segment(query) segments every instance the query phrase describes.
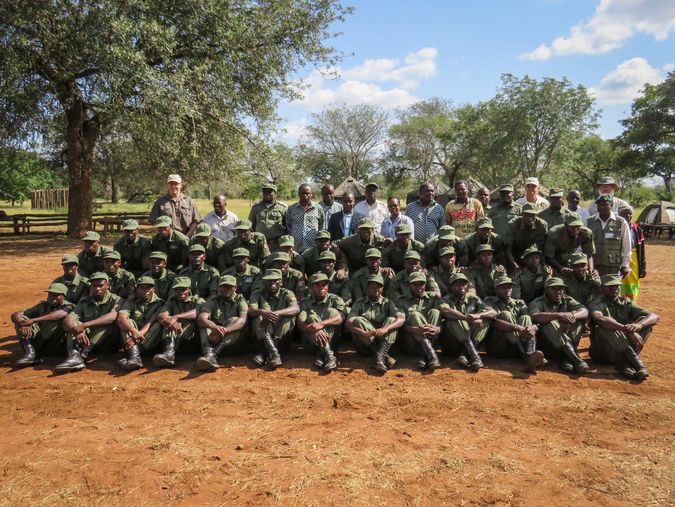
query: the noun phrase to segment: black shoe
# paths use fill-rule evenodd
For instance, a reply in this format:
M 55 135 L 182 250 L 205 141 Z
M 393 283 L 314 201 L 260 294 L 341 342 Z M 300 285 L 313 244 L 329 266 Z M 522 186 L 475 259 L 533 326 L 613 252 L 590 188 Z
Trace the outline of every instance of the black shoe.
M 15 362 L 15 366 L 21 367 L 34 365 L 40 362 L 36 356 L 36 351 L 32 339 L 22 338 L 20 341 L 25 353 L 24 357 L 23 357 Z
M 276 346 L 276 341 L 275 337 L 269 334 L 265 334 L 263 337 L 263 344 L 268 357 L 267 364 L 271 369 L 275 369 L 283 365 L 278 350 Z
M 386 363 L 386 357 L 391 345 L 388 341 L 384 340 L 383 339 L 376 351 L 374 369 L 379 372 L 385 374 L 388 370 Z
M 170 367 L 174 366 L 175 362 L 175 341 L 173 338 L 169 338 L 164 341 L 164 352 L 157 354 L 153 357 L 153 362 L 156 366 L 161 367 Z
M 465 355 L 459 355 L 457 358 L 457 363 L 461 366 L 465 368 L 468 368 L 470 364 L 470 363 L 468 359 Z
M 196 362 L 196 368 L 201 371 L 216 371 L 219 367 L 216 354 L 215 355 L 214 347 L 210 343 L 207 345 L 202 345 L 203 353 L 204 355 L 198 358 Z
M 634 379 L 638 381 L 642 381 L 649 377 L 649 371 L 641 360 L 639 356 L 632 347 L 628 347 L 624 353 L 625 356 L 630 366 L 635 370 Z
M 567 363 L 572 365 L 574 373 L 583 374 L 589 369 L 589 365 L 584 361 L 580 357 L 576 351 L 574 345 L 568 342 L 564 346 L 562 349 L 563 354 L 564 354 L 567 360 Z M 565 364 L 563 364 L 563 369 L 565 369 Z
M 322 347 L 321 349 L 324 360 L 323 369 L 329 372 L 337 369 L 338 365 L 339 364 L 333 351 L 329 345 Z
M 317 346 L 315 351 L 313 365 L 318 369 L 323 369 L 325 364 L 324 355 L 321 348 Z
M 80 352 L 73 342 L 72 338 L 68 336 L 67 345 L 68 356 L 66 360 L 60 363 L 55 366 L 55 371 L 60 372 L 70 372 L 84 369 L 86 366 L 85 362 Z M 86 350 L 90 351 L 91 347 Z
M 266 361 L 265 356 L 261 353 L 257 353 L 253 358 L 253 362 L 259 367 L 260 367 L 264 366 Z
M 423 353 L 426 359 L 427 369 L 434 370 L 440 368 L 440 362 L 436 352 L 431 341 L 427 338 L 423 338 L 420 343 Z
M 127 371 L 131 371 L 139 369 L 143 367 L 140 351 L 140 345 L 136 344 L 130 348 L 127 353 L 128 354 L 126 362 L 124 365 L 124 369 Z
M 478 371 L 480 369 L 484 367 L 484 366 L 477 349 L 472 339 L 470 337 L 464 345 L 466 349 L 470 363 L 469 364 L 469 368 L 474 371 Z

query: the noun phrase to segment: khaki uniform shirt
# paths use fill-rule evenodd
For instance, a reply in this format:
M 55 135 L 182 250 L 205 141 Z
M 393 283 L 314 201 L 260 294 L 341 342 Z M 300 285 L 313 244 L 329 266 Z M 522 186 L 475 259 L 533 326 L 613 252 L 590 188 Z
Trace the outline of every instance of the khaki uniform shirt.
M 333 308 L 344 314 L 346 311 L 346 307 L 343 299 L 334 293 L 328 293 L 323 300 L 316 300 L 314 296 L 311 295 L 304 299 L 300 305 L 300 312 L 298 316 L 298 321 L 305 322 L 310 315 L 315 315 L 323 319 L 328 309 Z
M 429 272 L 440 289 L 441 297 L 444 297 L 450 293 L 450 288 L 449 281 L 450 277 L 458 272 L 456 265 L 452 271 L 446 271 L 439 265 Z
M 529 315 L 528 308 L 526 302 L 521 299 L 514 298 L 512 297 L 505 301 L 497 296 L 492 296 L 485 298 L 484 303 L 498 312 L 507 311 L 511 313 L 516 318 Z
M 113 249 L 121 254 L 122 262 L 122 268 L 132 272 L 135 275 L 139 275 L 149 268 L 147 256 L 151 253 L 152 245 L 150 239 L 138 234 L 133 242 L 129 244 L 124 236 L 114 243 Z
M 155 282 L 155 292 L 160 298 L 164 300 L 168 300 L 172 294 L 171 287 L 173 283 L 176 276 L 174 272 L 167 269 L 164 269 L 162 273 L 158 277 L 154 277 L 151 271 L 147 271 L 141 276 L 147 276 L 152 277 Z
M 259 281 L 261 274 L 261 270 L 255 266 L 247 265 L 245 270 L 240 273 L 237 272 L 235 265 L 223 272 L 223 275 L 229 275 L 234 276 L 237 281 L 237 292 L 243 295 L 247 300 L 250 298 L 254 285 Z
M 527 303 L 544 294 L 545 283 L 550 277 L 549 273 L 541 264 L 534 273 L 524 267 L 513 279 L 513 288 L 512 297 L 522 299 Z
M 104 270 L 103 257 L 106 253 L 113 251 L 109 248 L 100 244 L 96 252 L 93 256 L 86 253 L 84 249 L 77 255 L 79 262 L 78 271 L 82 276 L 87 277 L 96 272 L 101 272 Z
M 196 270 L 189 266 L 182 270 L 178 275 L 181 276 L 190 278 L 191 282 L 191 289 L 192 293 L 198 295 L 204 299 L 215 296 L 217 293 L 219 277 L 220 275 L 218 270 L 213 267 L 203 263 L 200 269 Z
M 297 300 L 293 292 L 282 287 L 276 295 L 269 294 L 264 290 L 255 291 L 252 295 L 249 303 L 249 307 L 257 309 L 275 311 L 282 310 L 297 304 Z
M 503 274 L 503 271 L 497 271 L 497 265 L 492 264 L 490 268 L 470 268 L 466 274 L 469 281 L 473 286 L 479 298 L 483 298 L 495 295 L 494 288 L 494 279 Z
M 374 232 L 369 242 L 364 244 L 359 235 L 355 234 L 342 239 L 337 244 L 346 261 L 349 271 L 354 272 L 366 265 L 365 258 L 366 251 L 371 248 L 376 248 L 381 250 L 384 242 L 384 237 Z
M 549 228 L 545 221 L 538 217 L 536 217 L 532 228 L 526 228 L 523 223 L 522 217 L 518 217 L 510 223 L 507 236 L 504 238 L 508 249 L 509 247 L 516 261 L 520 261 L 523 252 L 533 244 L 541 251 L 543 251 L 547 233 Z
M 76 305 L 83 297 L 88 297 L 90 285 L 89 280 L 76 272 L 76 273 L 72 280 L 68 280 L 64 275 L 53 280 L 52 283 L 60 283 L 65 285 L 68 289 L 64 299 Z
M 398 273 L 393 277 L 386 293 L 389 298 L 397 302 L 400 297 L 407 298 L 412 296 L 410 289 L 410 275 L 405 270 Z M 433 296 L 440 298 L 441 294 L 440 290 L 433 276 L 427 274 L 426 292 Z
M 528 308 L 531 315 L 538 313 L 556 313 L 573 312 L 585 307 L 583 305 L 568 295 L 563 296 L 560 304 L 556 305 L 549 300 L 545 294 L 530 302 Z
M 219 325 L 223 325 L 229 319 L 233 317 L 241 318 L 246 316 L 248 309 L 248 305 L 242 294 L 235 294 L 231 300 L 227 300 L 219 295 L 203 304 L 198 313 L 205 313 L 209 315 L 209 320 Z
M 252 206 L 248 219 L 253 223 L 252 231 L 263 234 L 268 240 L 276 240 L 281 236 L 286 234 L 286 216 L 288 208 L 286 204 L 276 201 L 275 203 L 268 205 L 263 202 L 259 202 Z
M 572 274 L 562 277 L 567 287 L 566 292 L 567 294 L 584 305 L 590 304 L 600 293 L 600 278 L 589 272 L 582 280 L 579 280 Z
M 133 297 L 134 289 L 136 286 L 136 281 L 133 274 L 125 269 L 119 268 L 113 276 L 109 275 L 110 291 L 119 296 L 121 291 L 124 289 L 129 288 L 129 296 Z
M 612 318 L 621 324 L 626 324 L 633 323 L 649 314 L 649 311 L 630 300 L 623 297 L 619 297 L 616 302 L 612 303 L 603 296 L 599 296 L 589 304 L 589 311 L 591 314 L 595 312 L 600 312 L 603 316 Z
M 579 248 L 585 254 L 590 258 L 594 255 L 595 249 L 592 232 L 587 227 L 582 226 L 579 234 L 576 238 L 572 238 L 567 234 L 565 225 L 558 225 L 549 230 L 544 249 L 544 256 L 547 258 L 554 258 L 563 265 L 567 264 L 571 255 Z
M 172 228 L 185 234 L 192 224 L 199 223 L 202 219 L 195 202 L 188 196 L 181 194 L 180 198 L 176 200 L 172 199 L 168 193 L 155 201 L 149 217 L 151 223 L 155 222 L 159 216 L 167 216 L 171 218 L 172 222 Z
M 349 277 L 348 288 L 350 294 L 350 298 L 344 298 L 349 299 L 353 302 L 359 299 L 367 297 L 367 280 L 371 273 L 369 271 L 367 266 L 358 270 Z M 384 275 L 380 268 L 376 274 L 383 276 L 384 284 L 384 294 L 388 293 L 389 286 L 392 278 Z
M 172 230 L 169 238 L 160 237 L 158 234 L 153 237 L 152 244 L 152 250 L 164 252 L 167 256 L 167 268 L 176 271 L 181 269 L 187 262 L 189 246 L 189 238 L 182 233 L 176 230 Z
M 101 301 L 97 302 L 92 298 L 88 296 L 80 300 L 71 314 L 73 317 L 76 323 L 81 322 L 85 323 L 98 318 L 110 312 L 117 307 L 122 301 L 119 297 L 108 291 Z
M 424 244 L 411 238 L 406 248 L 402 248 L 395 240 L 393 244 L 383 249 L 382 254 L 382 261 L 381 265 L 384 267 L 391 267 L 396 272 L 401 272 L 404 268 L 404 257 L 407 252 L 412 250 L 420 254 L 421 258 L 424 251 Z
M 381 327 L 387 318 L 396 318 L 400 316 L 404 316 L 404 313 L 399 309 L 395 303 L 383 296 L 382 296 L 375 302 L 371 301 L 368 297 L 362 298 L 353 303 L 348 319 L 356 317 L 363 317 L 376 327 Z
M 243 242 L 240 238 L 236 236 L 226 242 L 222 252 L 225 257 L 224 263 L 226 269 L 234 265 L 233 251 L 237 248 L 246 248 L 249 252 L 249 263 L 254 266 L 259 267 L 263 266 L 266 258 L 270 253 L 265 236 L 261 233 L 251 232 L 249 242 Z
M 135 298 L 131 298 L 123 302 L 118 312 L 127 314 L 129 319 L 134 321 L 139 329 L 141 328 L 154 318 L 160 311 L 165 302 L 154 293 L 152 297 L 148 302 Z
M 165 302 L 160 311 L 160 313 L 168 312 L 168 315 L 172 316 L 188 312 L 194 309 L 197 309 L 199 314 L 199 309 L 206 301 L 202 298 L 193 294 L 184 301 L 172 297 Z
M 451 293 L 442 299 L 439 304 L 439 309 L 448 308 L 458 311 L 464 314 L 471 313 L 471 314 L 480 312 L 488 308 L 481 298 L 470 294 L 468 294 L 462 299 L 457 298 L 454 294 Z
M 509 233 L 509 223 L 522 214 L 522 206 L 515 203 L 509 206 L 504 206 L 501 202 L 489 209 L 487 215 L 492 220 L 494 231 L 497 235 L 504 236 Z

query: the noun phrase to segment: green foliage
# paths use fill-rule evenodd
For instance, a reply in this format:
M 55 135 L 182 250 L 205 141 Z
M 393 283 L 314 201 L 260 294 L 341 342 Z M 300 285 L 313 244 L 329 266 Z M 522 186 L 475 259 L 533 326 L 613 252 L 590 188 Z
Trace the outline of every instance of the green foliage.
M 54 188 L 57 181 L 54 174 L 49 168 L 46 162 L 35 153 L 17 149 L 5 148 L 0 151 L 0 199 L 13 202 L 30 200 L 32 190 Z
M 377 158 L 377 150 L 384 140 L 388 125 L 388 114 L 377 107 L 367 103 L 354 106 L 334 106 L 312 116 L 312 124 L 307 127 L 308 136 L 305 143 L 299 149 L 298 162 L 306 174 L 312 174 L 316 182 L 340 182 L 350 175 L 359 180 L 367 179 L 375 166 Z
M 79 197 L 77 210 L 70 209 L 69 233 L 75 234 L 85 226 L 90 210 L 92 169 L 95 164 L 95 148 L 102 135 L 128 144 L 134 150 L 128 168 L 142 168 L 143 174 L 161 176 L 177 171 L 189 180 L 208 180 L 238 166 L 247 139 L 253 138 L 253 131 L 264 131 L 276 121 L 275 109 L 279 98 L 292 99 L 299 95 L 293 80 L 295 71 L 307 64 L 331 66 L 337 62 L 336 51 L 323 42 L 333 35 L 328 28 L 351 11 L 335 0 L 234 0 L 230 1 L 190 0 L 171 2 L 152 0 L 78 2 L 59 0 L 48 2 L 0 2 L 0 140 L 24 142 L 50 136 L 56 125 L 59 136 L 52 136 L 58 153 L 64 149 L 70 176 L 71 195 Z M 111 151 L 117 159 L 126 159 L 125 151 Z M 108 170 L 123 171 L 124 164 L 114 163 Z
M 623 192 L 620 194 L 635 208 L 641 208 L 654 201 L 659 200 L 659 194 L 656 189 L 637 184 L 629 187 Z
M 619 165 L 624 171 L 637 177 L 654 176 L 662 178 L 667 192 L 671 192 L 671 181 L 675 173 L 675 72 L 670 72 L 666 80 L 658 85 L 646 85 L 642 95 L 635 99 L 630 116 L 621 122 L 625 130 L 616 140 L 617 146 L 624 150 L 618 160 Z

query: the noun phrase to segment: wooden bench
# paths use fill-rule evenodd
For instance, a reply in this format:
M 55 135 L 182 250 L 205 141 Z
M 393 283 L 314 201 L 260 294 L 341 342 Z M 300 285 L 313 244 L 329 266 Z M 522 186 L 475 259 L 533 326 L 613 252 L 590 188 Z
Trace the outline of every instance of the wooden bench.
M 56 214 L 16 214 L 0 218 L 0 227 L 12 228 L 15 235 L 24 235 L 30 232 L 31 228 L 42 227 L 67 226 L 68 221 L 68 217 L 66 213 L 60 213 Z M 121 230 L 122 223 L 128 219 L 134 219 L 145 225 L 149 224 L 147 213 L 131 212 L 121 212 L 117 213 L 103 212 L 97 212 L 92 214 L 92 220 L 88 228 L 95 231 L 97 224 L 103 225 L 103 233 Z
M 103 225 L 103 232 L 106 233 L 116 231 L 120 231 L 124 221 L 128 219 L 134 219 L 138 221 L 140 225 L 153 225 L 149 222 L 147 213 L 126 213 L 122 212 L 114 216 L 109 215 L 98 218 L 93 218 L 92 230 L 96 230 L 96 223 Z
M 667 224 L 651 224 L 641 223 L 639 224 L 642 229 L 644 233 L 646 238 L 661 238 L 667 234 L 669 240 L 675 235 L 675 226 Z

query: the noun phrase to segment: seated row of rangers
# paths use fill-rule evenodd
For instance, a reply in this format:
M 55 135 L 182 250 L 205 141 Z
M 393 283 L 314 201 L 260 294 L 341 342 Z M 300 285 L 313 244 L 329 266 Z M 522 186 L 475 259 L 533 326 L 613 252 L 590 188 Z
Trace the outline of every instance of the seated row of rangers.
M 420 254 L 408 251 L 404 257 L 405 269 L 387 281 L 380 263 L 382 254 L 374 248 L 364 253 L 367 265 L 348 279 L 359 295 L 344 301 L 322 265 L 335 263 L 331 255 L 325 251 L 321 269 L 310 277 L 301 302 L 285 285 L 283 271 L 272 266 L 252 285 L 249 298 L 238 290 L 239 280 L 229 273 L 218 277 L 215 284 L 196 285 L 189 275 L 174 277 L 166 299 L 158 295 L 156 278 L 149 273 L 137 279 L 133 296 L 125 300 L 111 292 L 111 277 L 103 271 L 91 274 L 87 293 L 76 305 L 66 299 L 70 287 L 57 281 L 49 287 L 47 301 L 11 316 L 26 354 L 16 364 L 29 365 L 39 362 L 38 349 L 65 336 L 68 358 L 55 367 L 60 372 L 82 370 L 93 351 L 125 350 L 125 356 L 118 364 L 127 371 L 142 368 L 142 355 L 151 353 L 157 366 L 173 366 L 177 348 L 198 338 L 202 354 L 197 361 L 197 368 L 208 372 L 218 368 L 218 355 L 243 353 L 253 345 L 257 348 L 254 363 L 274 368 L 282 364 L 281 355 L 288 347 L 297 329 L 305 350 L 315 355 L 314 365 L 330 372 L 338 366 L 336 355 L 344 330 L 351 335 L 358 353 L 374 355 L 374 368 L 383 374 L 396 363 L 389 350 L 396 342 L 404 353 L 420 355 L 420 367 L 432 370 L 439 368 L 438 348 L 472 371 L 484 367 L 478 349 L 483 348 L 490 357 L 523 357 L 532 370 L 547 363 L 546 358 L 560 360 L 563 371 L 583 374 L 589 367 L 576 351 L 585 322 L 591 317 L 591 359 L 614 364 L 624 376 L 642 381 L 650 374 L 638 356 L 659 316 L 619 296 L 620 278 L 605 274 L 600 281 L 600 295 L 586 305 L 567 294 L 564 279 L 547 276 L 543 293 L 528 303 L 514 296 L 515 282 L 503 272 L 493 276 L 491 294 L 482 297 L 474 292 L 480 286 L 487 292 L 486 282 L 470 270 L 468 276 L 452 266 L 453 248 L 445 247 L 439 252 L 445 276 L 440 277 L 445 295 L 435 277 L 420 268 Z M 287 254 L 277 262 L 289 263 Z

